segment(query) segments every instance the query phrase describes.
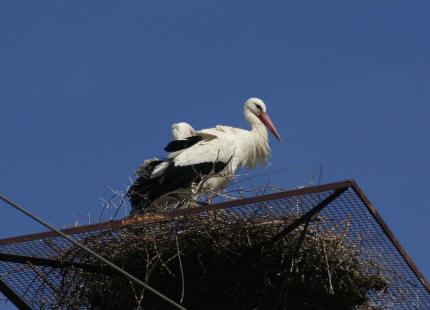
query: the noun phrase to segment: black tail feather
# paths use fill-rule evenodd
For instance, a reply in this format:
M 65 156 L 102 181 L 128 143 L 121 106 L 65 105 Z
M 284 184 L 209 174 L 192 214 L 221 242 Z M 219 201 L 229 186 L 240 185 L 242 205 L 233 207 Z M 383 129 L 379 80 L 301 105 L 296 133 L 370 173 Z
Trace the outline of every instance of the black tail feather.
M 228 163 L 220 162 L 212 163 L 211 161 L 187 166 L 176 166 L 172 163 L 162 175 L 153 179 L 149 173 L 139 177 L 127 191 L 132 207 L 132 213 L 140 212 L 139 210 L 147 209 L 155 200 L 164 195 L 182 188 L 189 188 L 193 182 L 199 182 L 202 176 L 208 175 L 211 173 L 218 173 L 223 170 Z M 154 166 L 152 170 L 156 167 Z

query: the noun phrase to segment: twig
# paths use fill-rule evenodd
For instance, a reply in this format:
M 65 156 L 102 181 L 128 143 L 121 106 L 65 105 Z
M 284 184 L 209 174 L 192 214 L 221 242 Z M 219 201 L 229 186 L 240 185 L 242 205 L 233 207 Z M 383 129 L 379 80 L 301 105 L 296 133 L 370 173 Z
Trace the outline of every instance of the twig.
M 176 234 L 176 245 L 178 258 L 181 274 L 181 288 L 182 286 L 181 292 L 181 296 L 180 303 L 182 303 L 184 298 L 185 283 L 185 279 L 184 274 L 182 263 L 181 256 L 179 249 L 179 247 L 178 238 Z

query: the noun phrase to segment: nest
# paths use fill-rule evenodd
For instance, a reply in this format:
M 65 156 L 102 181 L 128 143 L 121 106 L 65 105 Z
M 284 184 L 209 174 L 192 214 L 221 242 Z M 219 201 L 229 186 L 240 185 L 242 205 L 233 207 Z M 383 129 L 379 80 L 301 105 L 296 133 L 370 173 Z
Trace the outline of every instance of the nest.
M 86 245 L 167 296 L 189 309 L 310 309 L 314 310 L 359 309 L 384 309 L 369 302 L 369 294 L 382 293 L 387 289 L 387 280 L 380 274 L 378 266 L 364 250 L 348 239 L 347 234 L 349 223 L 348 219 L 334 225 L 330 219 L 316 218 L 304 227 L 295 230 L 277 241 L 273 241 L 283 229 L 297 219 L 296 214 L 277 218 L 262 216 L 247 218 L 222 211 L 217 213 L 171 219 L 88 235 L 81 241 Z M 70 309 L 139 309 L 152 310 L 173 308 L 163 300 L 106 267 L 98 271 L 93 271 L 82 268 L 71 267 L 63 270 L 58 307 Z M 71 248 L 58 259 L 78 262 L 100 267 L 99 261 L 77 248 Z

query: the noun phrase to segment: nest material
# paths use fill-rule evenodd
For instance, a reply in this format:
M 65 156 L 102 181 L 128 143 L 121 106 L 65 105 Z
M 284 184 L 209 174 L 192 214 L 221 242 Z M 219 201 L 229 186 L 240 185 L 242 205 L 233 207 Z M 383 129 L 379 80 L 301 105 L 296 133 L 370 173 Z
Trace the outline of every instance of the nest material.
M 302 309 L 307 310 L 384 309 L 370 303 L 367 294 L 386 291 L 388 281 L 378 272 L 379 268 L 361 248 L 347 240 L 347 219 L 339 226 L 328 225 L 330 221 L 320 218 L 311 222 L 306 230 L 297 229 L 277 242 L 270 242 L 284 228 L 298 217 L 288 216 L 275 219 L 262 216 L 250 219 L 221 212 L 195 217 L 179 218 L 154 224 L 141 225 L 90 235 L 83 239 L 83 243 L 188 309 Z M 62 297 L 58 299 L 58 307 L 70 309 L 139 309 L 152 310 L 173 308 L 163 300 L 138 286 L 127 279 L 111 271 L 106 267 L 104 272 L 92 272 L 74 268 L 64 269 L 60 290 Z M 94 258 L 76 248 L 71 248 L 60 259 L 78 261 L 93 265 L 100 264 Z

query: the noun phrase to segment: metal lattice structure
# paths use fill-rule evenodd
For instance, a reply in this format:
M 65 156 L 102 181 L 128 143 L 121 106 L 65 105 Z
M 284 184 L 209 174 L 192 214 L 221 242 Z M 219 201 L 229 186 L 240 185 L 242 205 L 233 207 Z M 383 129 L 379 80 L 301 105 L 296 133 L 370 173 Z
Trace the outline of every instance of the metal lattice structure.
M 176 210 L 161 214 L 150 215 L 62 230 L 76 240 L 82 240 L 88 236 L 111 230 L 118 232 L 137 225 L 160 230 L 168 224 L 170 219 L 189 217 L 200 218 L 202 223 L 216 212 L 247 218 L 264 215 L 274 218 L 281 218 L 287 214 L 294 214 L 297 220 L 287 225 L 279 235 L 279 238 L 302 226 L 312 218 L 318 216 L 335 225 L 348 219 L 348 240 L 368 250 L 381 268 L 381 271 L 388 280 L 388 291 L 383 294 L 376 293 L 370 296 L 371 301 L 391 309 L 430 309 L 430 286 L 418 270 L 389 229 L 354 181 L 342 182 L 311 187 L 221 203 L 210 206 Z M 52 232 L 42 233 L 0 240 L 0 291 L 20 309 L 49 309 L 53 308 L 60 293 L 59 288 L 62 276 L 61 270 L 70 266 L 83 267 L 80 261 L 66 261 L 57 259 L 66 251 L 70 250 L 74 245 Z

